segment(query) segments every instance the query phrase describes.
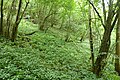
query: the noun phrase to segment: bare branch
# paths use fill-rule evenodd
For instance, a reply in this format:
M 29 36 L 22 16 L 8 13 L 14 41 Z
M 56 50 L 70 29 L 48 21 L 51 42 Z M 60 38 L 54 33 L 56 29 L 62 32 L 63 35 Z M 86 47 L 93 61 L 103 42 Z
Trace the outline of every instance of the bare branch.
M 26 1 L 26 5 L 22 13 L 18 23 L 19 24 L 21 20 L 22 19 L 25 12 L 28 6 L 29 2 L 29 1 L 30 0 Z
M 91 0 L 88 0 L 89 2 L 92 6 L 95 11 L 100 19 L 102 24 L 104 28 L 105 29 L 106 29 L 105 24 L 103 22 L 102 18 L 97 10 L 92 2 L 89 1 Z
M 119 14 L 116 14 L 115 18 L 111 26 L 111 31 L 113 29 L 117 21 L 118 17 Z
M 19 0 L 18 10 L 17 12 L 15 24 L 16 25 L 20 24 L 19 23 L 20 12 L 22 5 L 22 0 Z M 16 27 L 16 26 L 15 25 L 15 27 Z
M 104 0 L 102 0 L 103 12 L 104 16 L 103 14 L 104 18 L 104 24 L 106 24 L 106 15 L 105 4 Z

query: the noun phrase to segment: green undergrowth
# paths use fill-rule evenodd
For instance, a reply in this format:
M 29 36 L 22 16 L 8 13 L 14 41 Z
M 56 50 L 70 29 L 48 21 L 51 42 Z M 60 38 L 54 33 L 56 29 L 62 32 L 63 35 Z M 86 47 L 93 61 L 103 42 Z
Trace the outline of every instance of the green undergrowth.
M 103 76 L 103 78 L 99 78 L 97 79 L 95 75 L 90 71 L 91 63 L 89 59 L 90 55 L 89 49 L 89 45 L 88 41 L 80 42 L 66 42 L 55 34 L 48 32 L 49 33 L 45 33 L 41 31 L 39 31 L 32 35 L 26 36 L 23 34 L 30 33 L 33 31 L 37 30 L 37 26 L 28 22 L 24 22 L 24 20 L 21 25 L 20 23 L 19 30 L 19 36 L 15 42 L 12 42 L 3 38 L 0 38 L 0 80 L 97 80 L 104 80 L 102 79 L 109 80 L 118 80 L 120 79 L 118 76 L 114 75 L 109 75 L 106 71 L 106 75 Z M 110 76 L 113 76 L 114 76 L 114 78 L 112 77 Z

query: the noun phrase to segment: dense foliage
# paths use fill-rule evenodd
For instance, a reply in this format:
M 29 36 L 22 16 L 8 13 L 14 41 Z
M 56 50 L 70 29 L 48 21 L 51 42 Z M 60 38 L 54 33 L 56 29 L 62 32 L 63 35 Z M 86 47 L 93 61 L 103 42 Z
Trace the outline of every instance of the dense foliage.
M 58 37 L 60 35 L 51 32 L 45 33 L 40 31 L 31 36 L 26 36 L 22 33 L 28 33 L 37 29 L 36 25 L 32 24 L 29 22 L 22 21 L 22 22 L 20 25 L 19 31 L 19 35 L 23 35 L 19 37 L 18 37 L 16 42 L 12 42 L 3 38 L 0 39 L 0 50 L 1 48 L 0 55 L 0 79 L 7 80 L 51 80 L 58 80 L 56 79 L 65 80 L 90 80 L 95 80 L 97 79 L 95 75 L 90 71 L 91 63 L 90 65 L 89 55 L 90 57 L 89 50 L 89 44 L 87 40 L 82 43 L 80 42 L 72 42 L 66 43 L 62 38 Z M 114 80 L 119 80 L 119 77 L 114 74 L 115 73 L 113 67 L 112 63 L 108 63 L 109 67 L 107 67 L 103 76 L 103 78 L 100 78 L 100 80 L 105 79 L 111 80 L 116 79 Z M 56 30 L 56 33 L 60 31 L 58 30 Z
M 114 5 L 111 1 L 112 9 L 106 2 L 110 3 L 111 0 L 104 2 L 106 5 L 106 10 L 101 10 L 102 2 L 103 0 L 92 0 L 94 1 L 88 0 L 47 0 L 13 0 L 7 1 L 1 0 L 0 5 L 1 3 L 1 9 L 0 26 L 0 30 L 4 31 L 0 33 L 0 80 L 120 80 L 119 73 L 115 69 L 115 65 L 116 56 L 119 58 L 120 55 L 115 55 L 115 47 L 118 42 L 115 42 L 116 28 L 119 25 L 114 25 L 113 32 L 108 29 L 109 25 L 111 28 L 111 24 L 107 25 L 110 21 L 114 23 L 114 19 L 118 16 L 119 7 L 116 1 L 113 1 Z M 111 40 L 109 37 L 106 42 L 111 41 L 109 48 L 107 47 L 108 52 L 106 51 L 102 52 L 101 47 L 103 41 L 107 39 L 103 37 L 106 30 L 108 30 L 108 33 L 111 32 L 109 36 L 111 36 Z M 111 9 L 116 10 L 113 16 L 109 16 Z M 94 58 L 96 62 L 92 63 L 92 58 L 91 53 L 94 53 Z M 101 76 L 98 76 L 97 72 L 97 64 L 100 69 L 99 71 Z M 108 19 L 103 16 L 105 16 L 104 11 L 105 11 L 108 16 Z M 92 42 L 93 50 L 91 50 L 91 46 L 90 42 Z M 102 58 L 100 57 L 102 56 L 105 54 L 109 54 Z M 99 62 L 98 64 L 96 60 L 100 58 Z M 103 64 L 102 59 L 107 63 Z M 107 44 L 102 47 L 104 49 Z M 100 68 L 102 64 L 105 65 Z M 89 38 L 92 37 L 92 39 Z

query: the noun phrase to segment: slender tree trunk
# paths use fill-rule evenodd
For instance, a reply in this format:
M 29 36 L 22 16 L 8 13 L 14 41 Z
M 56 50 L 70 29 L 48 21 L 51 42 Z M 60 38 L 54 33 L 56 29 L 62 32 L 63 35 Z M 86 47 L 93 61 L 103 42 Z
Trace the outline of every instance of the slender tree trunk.
M 53 5 L 54 4 L 52 4 L 49 11 L 47 15 L 43 20 L 43 21 L 40 26 L 39 29 L 40 30 L 44 31 L 44 28 L 46 20 L 51 16 L 55 14 L 56 14 L 56 12 L 52 13 Z
M 92 66 L 93 70 L 94 68 L 94 53 L 93 50 L 94 52 L 93 47 L 93 40 L 92 33 L 91 20 L 91 8 L 89 3 L 89 38 L 90 46 L 91 54 Z
M 43 20 L 43 21 L 40 26 L 39 29 L 40 30 L 44 31 L 45 21 L 46 23 L 47 18 L 49 18 L 51 16 L 52 6 L 51 6 L 49 11 L 47 15 Z
M 118 73 L 120 77 L 120 16 L 119 14 L 118 19 L 116 31 L 116 51 L 115 64 L 115 71 L 118 72 Z M 120 10 L 119 9 L 119 11 L 120 11 Z
M 70 38 L 70 29 L 71 25 L 70 27 L 71 19 L 70 21 L 71 17 L 69 14 L 68 19 L 69 19 L 68 24 L 66 27 L 67 27 L 67 33 L 65 37 L 65 41 L 68 42 Z
M 22 0 L 19 0 L 18 12 L 17 12 L 15 24 L 14 24 L 12 32 L 12 39 L 10 40 L 14 41 L 17 35 L 18 25 L 19 23 L 20 13 L 22 2 Z
M 14 14 L 12 14 L 12 11 L 15 11 L 15 4 L 16 0 L 13 0 L 9 11 L 7 15 L 7 21 L 6 32 L 6 36 L 5 34 L 6 38 L 10 38 L 10 32 L 11 22 L 12 24 L 11 20 Z
M 14 24 L 12 32 L 12 36 L 11 40 L 14 41 L 17 35 L 18 27 L 19 24 L 21 20 L 22 19 L 25 12 L 28 6 L 29 2 L 29 0 L 27 1 L 23 11 L 20 16 L 20 12 L 22 7 L 22 0 L 19 0 L 18 12 L 17 12 L 15 24 Z
M 1 0 L 1 15 L 0 28 L 0 35 L 3 35 L 3 0 Z

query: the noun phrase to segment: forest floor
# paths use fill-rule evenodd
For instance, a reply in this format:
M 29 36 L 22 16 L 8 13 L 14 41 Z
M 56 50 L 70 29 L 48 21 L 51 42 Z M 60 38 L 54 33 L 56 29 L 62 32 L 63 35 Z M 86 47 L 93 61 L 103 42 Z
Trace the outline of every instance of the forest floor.
M 109 67 L 107 67 L 102 77 L 103 78 L 96 78 L 96 76 L 90 71 L 91 65 L 91 63 L 89 59 L 90 58 L 89 41 L 87 40 L 85 40 L 81 43 L 80 41 L 66 42 L 65 42 L 63 38 L 58 35 L 60 34 L 56 34 L 51 31 L 49 31 L 46 33 L 42 31 L 39 31 L 31 35 L 23 35 L 29 33 L 30 33 L 37 30 L 37 25 L 31 23 L 26 21 L 25 23 L 25 21 L 21 23 L 19 27 L 19 31 L 17 40 L 14 42 L 9 41 L 4 38 L 0 38 L 0 80 L 120 80 L 120 76 L 119 78 L 115 73 L 114 75 L 113 65 L 109 64 Z

